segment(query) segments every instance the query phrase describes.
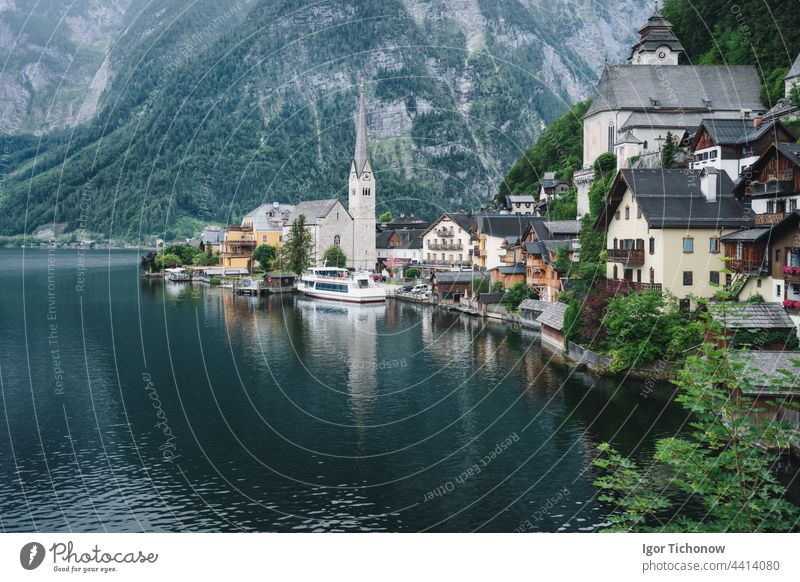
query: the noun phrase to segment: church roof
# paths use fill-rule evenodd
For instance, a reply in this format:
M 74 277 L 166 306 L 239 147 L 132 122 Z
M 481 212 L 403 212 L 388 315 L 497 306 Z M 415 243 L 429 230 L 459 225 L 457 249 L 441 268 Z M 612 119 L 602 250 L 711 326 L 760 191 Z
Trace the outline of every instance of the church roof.
M 796 77 L 800 76 L 800 53 L 798 55 L 789 71 L 784 79 L 787 80 Z
M 639 30 L 641 37 L 638 43 L 632 47 L 630 59 L 637 50 L 642 50 L 653 51 L 662 46 L 667 46 L 674 52 L 683 52 L 684 50 L 681 44 L 672 31 L 672 24 L 664 18 L 656 7 L 655 11 L 648 19 L 645 25 Z
M 359 93 L 359 105 L 357 121 L 356 141 L 356 145 L 354 157 L 354 161 L 356 173 L 359 175 L 363 172 L 365 166 L 369 159 L 368 151 L 366 117 L 365 94 L 363 79 L 360 84 Z
M 635 111 L 628 116 L 619 129 L 620 131 L 638 128 L 659 128 L 670 129 L 674 128 L 695 129 L 699 126 L 702 120 L 709 117 L 709 113 L 705 112 L 695 113 L 687 113 L 683 111 L 661 112 L 651 110 L 649 111 Z
M 321 200 L 305 201 L 298 203 L 295 207 L 295 211 L 294 215 L 298 216 L 302 214 L 305 216 L 307 225 L 316 225 L 321 218 L 325 218 L 331 211 L 338 201 L 337 199 L 325 199 Z
M 666 113 L 678 111 L 683 113 L 725 111 L 738 112 L 746 108 L 756 112 L 764 110 L 760 97 L 760 80 L 756 68 L 750 65 L 728 66 L 704 66 L 682 65 L 656 66 L 638 65 L 607 65 L 603 72 L 591 105 L 584 117 L 603 111 L 626 110 Z

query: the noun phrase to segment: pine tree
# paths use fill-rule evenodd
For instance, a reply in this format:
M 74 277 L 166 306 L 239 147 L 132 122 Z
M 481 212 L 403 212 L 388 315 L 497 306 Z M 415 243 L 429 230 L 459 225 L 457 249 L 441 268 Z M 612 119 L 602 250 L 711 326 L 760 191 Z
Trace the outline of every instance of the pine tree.
M 676 159 L 677 145 L 674 137 L 672 133 L 668 130 L 664 144 L 661 150 L 661 164 L 663 169 L 673 169 L 676 165 Z
M 300 274 L 311 265 L 313 242 L 311 233 L 306 227 L 306 217 L 301 213 L 293 223 L 284 243 L 281 247 L 278 258 L 278 262 L 280 269 Z

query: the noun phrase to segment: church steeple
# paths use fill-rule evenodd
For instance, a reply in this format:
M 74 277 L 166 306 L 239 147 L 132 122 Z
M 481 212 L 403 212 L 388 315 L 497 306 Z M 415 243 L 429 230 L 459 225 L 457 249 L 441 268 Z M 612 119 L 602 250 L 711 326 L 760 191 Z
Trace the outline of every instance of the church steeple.
M 356 136 L 356 144 L 354 158 L 355 171 L 359 177 L 364 171 L 365 166 L 369 160 L 367 137 L 367 127 L 365 97 L 365 86 L 362 78 L 359 87 L 359 106 L 357 119 Z
M 648 18 L 647 23 L 639 30 L 640 39 L 632 48 L 629 60 L 632 64 L 655 65 L 661 64 L 674 65 L 678 64 L 679 55 L 685 52 L 681 44 L 672 31 L 672 24 L 662 16 L 658 8 L 657 0 L 653 14 Z

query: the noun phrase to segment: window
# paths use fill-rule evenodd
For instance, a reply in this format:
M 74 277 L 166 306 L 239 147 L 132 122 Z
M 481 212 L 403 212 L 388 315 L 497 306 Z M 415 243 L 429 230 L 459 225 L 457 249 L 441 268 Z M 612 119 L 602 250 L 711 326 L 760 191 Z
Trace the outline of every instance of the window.
M 778 299 L 782 298 L 782 287 L 780 284 L 776 284 L 775 290 L 775 295 Z
M 620 212 L 618 209 L 615 214 L 615 218 L 616 220 L 620 220 L 621 216 Z
M 693 238 L 691 237 L 685 237 L 683 240 L 683 253 L 693 253 Z
M 355 188 L 352 188 L 351 191 L 351 196 L 355 196 L 356 192 Z
M 637 218 L 642 218 L 642 214 L 641 207 L 637 205 Z
M 363 196 L 370 196 L 371 194 L 371 189 L 369 188 L 363 188 L 362 193 Z
M 267 235 L 262 235 L 262 240 L 263 242 L 267 242 L 267 237 L 268 239 Z
M 686 286 L 691 286 L 693 283 L 693 272 L 691 271 L 684 271 L 683 274 L 683 285 Z
M 719 275 L 720 275 L 719 271 L 710 271 L 709 282 L 714 285 L 719 285 L 720 278 Z
M 782 254 L 781 249 L 776 249 L 775 252 L 775 262 L 777 263 L 781 263 L 782 258 Z
M 619 239 L 615 238 L 613 240 L 613 249 L 618 249 L 618 240 Z
M 642 281 L 642 273 L 641 269 L 637 269 L 637 274 L 636 279 L 637 283 L 641 283 Z
M 630 207 L 626 205 L 625 210 L 625 219 L 628 220 L 630 219 Z
M 652 255 L 655 253 L 655 241 L 654 237 L 650 237 L 649 240 L 649 254 Z
M 338 247 L 339 245 L 340 247 L 340 235 L 335 235 L 333 244 Z
M 652 266 L 649 270 L 649 281 L 651 284 L 655 283 L 654 267 L 653 269 Z
M 775 201 L 771 200 L 767 202 L 767 214 L 771 214 L 775 213 Z
M 789 202 L 789 211 L 792 212 L 796 210 L 797 210 L 797 200 L 795 199 L 791 199 Z
M 643 150 L 646 151 L 648 147 L 648 142 L 645 140 L 643 143 Z
M 756 284 L 757 288 L 761 288 L 762 284 L 762 280 L 759 278 L 758 280 L 757 278 Z
M 613 267 L 613 279 L 616 280 L 618 279 L 618 268 L 617 264 L 614 264 Z
M 720 239 L 718 238 L 712 237 L 709 241 L 709 252 L 715 254 L 719 253 L 720 251 Z
M 615 141 L 614 137 L 615 129 L 614 125 L 613 124 L 609 124 L 608 131 L 608 147 L 607 151 L 612 152 Z

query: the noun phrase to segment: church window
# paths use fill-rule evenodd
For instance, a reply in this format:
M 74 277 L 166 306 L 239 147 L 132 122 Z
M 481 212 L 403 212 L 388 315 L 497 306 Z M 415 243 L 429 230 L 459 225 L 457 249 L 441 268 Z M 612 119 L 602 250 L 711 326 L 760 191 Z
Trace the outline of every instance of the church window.
M 370 196 L 371 194 L 371 189 L 369 188 L 363 188 L 362 193 L 363 196 Z
M 614 123 L 610 123 L 608 129 L 608 150 L 609 152 L 613 151 L 614 142 L 615 142 L 614 138 L 615 128 L 613 124 Z
M 648 144 L 649 143 L 645 140 L 643 143 L 643 150 L 647 150 Z
M 628 220 L 630 219 L 630 208 L 631 207 L 627 206 L 625 208 L 625 219 Z
M 338 247 L 339 245 L 340 247 L 340 235 L 335 235 L 334 240 L 334 245 Z
M 355 196 L 356 192 L 355 188 L 352 188 L 351 191 L 351 196 Z

